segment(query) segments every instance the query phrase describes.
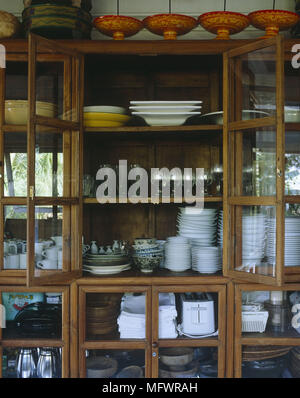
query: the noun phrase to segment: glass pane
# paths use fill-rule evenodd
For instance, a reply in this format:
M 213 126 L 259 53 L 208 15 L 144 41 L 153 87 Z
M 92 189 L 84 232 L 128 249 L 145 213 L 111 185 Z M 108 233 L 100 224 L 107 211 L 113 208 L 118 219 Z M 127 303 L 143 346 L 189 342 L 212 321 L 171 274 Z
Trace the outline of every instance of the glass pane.
M 2 364 L 3 378 L 61 378 L 62 376 L 61 362 L 62 354 L 62 348 L 50 347 L 30 347 L 14 348 L 8 347 L 3 349 Z
M 145 339 L 145 330 L 146 319 L 145 308 L 146 298 L 144 293 L 89 293 L 86 297 L 86 335 L 87 339 L 97 340 L 126 339 Z
M 27 197 L 27 133 L 4 133 L 4 196 L 10 196 Z
M 300 94 L 299 73 L 299 68 L 294 67 L 291 61 L 287 61 L 289 62 L 285 62 L 285 74 L 284 78 L 285 86 L 285 123 L 300 123 L 300 113 L 299 98 Z
M 68 206 L 39 206 L 35 207 L 35 244 L 34 242 L 36 274 L 40 270 L 62 270 L 63 258 L 66 265 L 70 266 L 70 247 L 66 248 L 63 244 L 63 231 L 64 217 L 67 221 L 70 210 Z
M 231 183 L 232 195 L 261 196 L 269 196 L 276 195 L 276 135 L 275 128 L 265 128 L 261 129 L 252 129 L 246 130 L 241 133 L 231 133 L 230 140 L 230 147 L 235 160 L 231 167 L 235 169 L 235 174 Z
M 51 118 L 58 118 L 64 120 L 72 120 L 74 117 L 74 121 L 78 120 L 78 116 L 74 109 L 72 113 L 70 102 L 72 95 L 70 91 L 71 87 L 70 81 L 72 74 L 71 70 L 64 75 L 65 67 L 70 60 L 67 56 L 61 55 L 56 55 L 62 60 L 55 62 L 36 62 L 36 96 L 37 106 L 36 110 L 37 114 L 43 116 Z
M 2 302 L 5 308 L 6 326 L 3 330 L 3 339 L 14 339 L 18 338 L 27 339 L 36 339 L 40 338 L 55 339 L 61 338 L 62 332 L 62 294 L 58 292 L 54 293 L 46 292 L 2 292 Z
M 86 378 L 145 378 L 145 352 L 142 350 L 86 350 Z
M 231 92 L 231 98 L 238 99 L 236 113 L 231 120 L 242 120 L 274 115 L 276 110 L 276 46 L 271 46 L 266 48 L 253 51 L 247 54 L 236 57 L 232 65 L 231 73 L 235 82 L 234 88 L 236 92 Z
M 300 266 L 300 204 L 292 204 L 288 203 L 290 204 L 286 204 L 285 221 L 285 240 L 284 263 L 285 266 Z
M 63 135 L 55 132 L 43 133 L 36 133 L 35 160 L 35 196 L 45 196 L 58 197 L 63 196 L 64 172 Z
M 267 291 L 252 291 L 244 290 L 242 293 L 242 333 L 248 336 L 254 336 L 258 338 L 269 336 L 293 337 L 297 338 L 300 337 L 299 312 L 300 292 L 298 291 L 279 291 L 275 290 Z M 290 349 L 292 347 L 285 347 Z
M 218 352 L 217 348 L 205 347 L 200 347 L 196 348 L 190 347 L 170 347 L 166 348 L 160 348 L 159 353 L 159 378 L 218 378 Z
M 285 136 L 285 182 L 285 195 L 300 195 L 300 131 L 286 131 Z
M 24 104 L 25 106 L 25 99 L 27 102 L 28 88 L 28 63 L 19 61 L 18 62 L 8 61 L 6 62 L 5 77 L 5 97 L 7 102 L 12 100 L 15 101 L 14 104 L 9 104 L 17 107 Z M 7 116 L 12 113 L 16 114 L 14 113 L 18 109 L 13 109 L 5 112 Z M 25 124 L 23 121 L 21 124 L 26 126 L 27 118 L 27 113 L 26 115 Z M 10 124 L 11 120 L 6 120 L 6 124 Z
M 236 271 L 249 272 L 256 274 L 261 274 L 275 277 L 276 251 L 276 218 L 275 207 L 267 206 L 236 206 L 232 208 L 232 240 L 231 238 L 232 255 L 230 263 Z
M 218 311 L 218 294 L 213 292 L 203 293 L 205 292 L 189 292 L 185 293 L 159 293 L 159 339 L 167 339 L 180 337 L 193 338 L 202 338 L 210 336 L 217 336 L 218 332 L 218 321 L 217 317 Z
M 26 257 L 27 247 L 27 206 L 12 205 L 14 206 L 4 206 L 4 245 L 3 249 L 4 253 L 4 258 L 3 269 L 27 269 L 27 261 Z

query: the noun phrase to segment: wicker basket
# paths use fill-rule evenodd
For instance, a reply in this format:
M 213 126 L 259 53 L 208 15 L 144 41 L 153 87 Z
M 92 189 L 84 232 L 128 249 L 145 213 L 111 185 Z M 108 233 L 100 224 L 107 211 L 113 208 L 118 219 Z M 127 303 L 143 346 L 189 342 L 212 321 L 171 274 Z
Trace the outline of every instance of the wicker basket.
M 265 331 L 269 314 L 267 311 L 243 311 L 242 314 L 242 332 L 258 332 L 262 333 Z

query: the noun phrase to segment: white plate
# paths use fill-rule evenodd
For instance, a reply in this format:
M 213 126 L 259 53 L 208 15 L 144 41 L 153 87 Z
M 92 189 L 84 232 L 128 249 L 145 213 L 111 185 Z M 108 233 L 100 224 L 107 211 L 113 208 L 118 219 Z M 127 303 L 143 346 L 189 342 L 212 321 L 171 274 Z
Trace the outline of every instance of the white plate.
M 202 106 L 167 106 L 161 105 L 163 106 L 131 106 L 128 108 L 134 110 L 132 111 L 141 112 L 154 112 L 152 113 L 163 112 L 175 113 L 182 112 L 192 112 L 194 111 L 202 108 Z
M 199 115 L 201 114 L 201 112 L 197 112 L 175 113 L 169 113 L 142 112 L 144 113 L 136 112 L 132 112 L 132 115 L 139 116 L 143 118 L 148 125 L 153 126 L 176 126 L 183 125 L 188 118 L 192 116 Z
M 116 270 L 113 269 L 109 270 L 105 270 L 97 271 L 84 268 L 84 271 L 91 273 L 95 275 L 115 274 L 119 273 L 123 271 L 131 269 L 131 268 L 129 265 L 128 267 Z
M 178 105 L 176 106 L 194 105 L 203 103 L 203 101 L 202 100 L 180 101 L 138 101 L 132 100 L 134 101 L 130 101 L 130 104 L 135 105 L 148 105 L 152 106 L 159 105 L 171 106 Z

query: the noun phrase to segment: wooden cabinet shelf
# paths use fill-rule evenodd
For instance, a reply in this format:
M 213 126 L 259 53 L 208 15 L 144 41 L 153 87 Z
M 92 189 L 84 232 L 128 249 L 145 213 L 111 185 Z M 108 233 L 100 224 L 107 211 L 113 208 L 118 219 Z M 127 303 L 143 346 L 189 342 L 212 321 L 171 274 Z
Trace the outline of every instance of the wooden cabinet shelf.
M 86 133 L 128 133 L 152 133 L 156 132 L 161 133 L 166 132 L 170 132 L 174 133 L 179 132 L 188 132 L 190 133 L 202 131 L 204 132 L 211 131 L 222 131 L 222 125 L 185 125 L 183 126 L 127 126 L 111 128 L 112 127 L 103 127 L 99 128 L 95 127 L 85 128 Z

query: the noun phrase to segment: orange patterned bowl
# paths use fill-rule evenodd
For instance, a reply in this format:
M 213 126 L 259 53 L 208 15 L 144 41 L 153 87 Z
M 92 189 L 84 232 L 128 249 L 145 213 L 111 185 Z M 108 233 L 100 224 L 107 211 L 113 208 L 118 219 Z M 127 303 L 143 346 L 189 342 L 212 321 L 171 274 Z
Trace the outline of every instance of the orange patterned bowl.
M 218 11 L 214 12 L 210 12 L 202 14 L 198 18 L 199 24 L 206 30 L 212 33 L 217 34 L 216 39 L 230 39 L 230 34 L 238 33 L 248 27 L 250 23 L 250 19 L 245 15 L 240 13 L 227 11 Z
M 143 21 L 146 28 L 151 32 L 158 35 L 163 35 L 165 40 L 175 40 L 178 35 L 183 35 L 189 32 L 197 26 L 197 20 L 194 18 L 189 16 L 178 14 L 173 14 L 159 14 L 151 16 L 146 17 Z
M 143 27 L 143 22 L 135 18 L 126 16 L 114 15 L 106 15 L 104 16 L 100 16 L 94 19 L 93 23 L 96 28 L 105 35 L 113 37 L 114 40 L 122 40 L 126 37 L 132 36 L 138 33 Z
M 265 35 L 261 38 L 267 38 L 272 37 L 277 35 L 279 31 L 288 29 L 295 25 L 300 19 L 299 15 L 293 12 L 284 10 L 261 10 L 252 12 L 248 15 L 250 19 L 251 24 L 255 27 L 261 30 L 265 30 Z

